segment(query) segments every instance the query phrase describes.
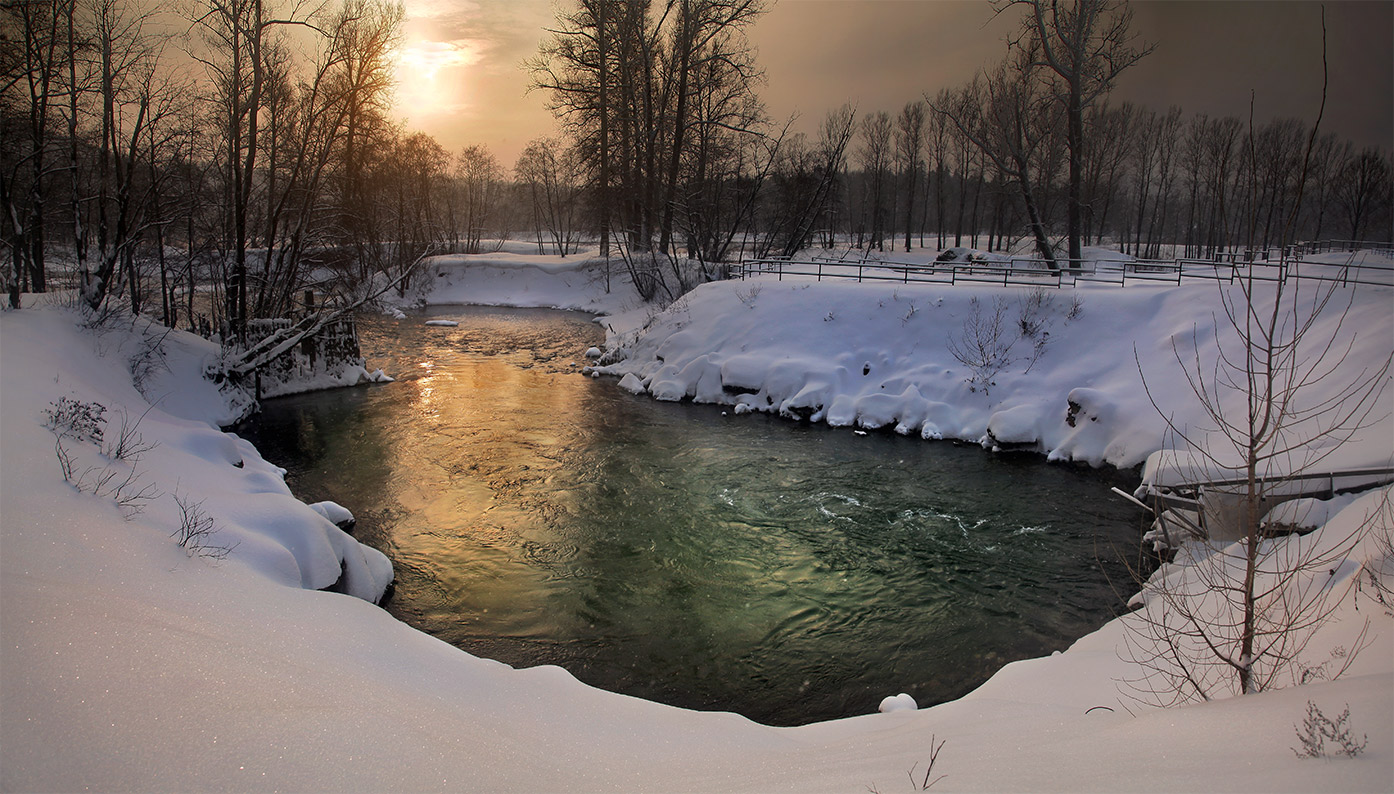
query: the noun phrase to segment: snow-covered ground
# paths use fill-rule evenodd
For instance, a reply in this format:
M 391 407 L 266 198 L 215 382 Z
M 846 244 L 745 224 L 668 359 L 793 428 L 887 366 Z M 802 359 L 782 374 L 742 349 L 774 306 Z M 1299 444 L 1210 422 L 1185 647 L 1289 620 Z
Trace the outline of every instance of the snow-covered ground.
M 1385 790 L 1394 782 L 1394 619 L 1357 580 L 1394 582 L 1394 562 L 1374 536 L 1352 549 L 1327 586 L 1345 595 L 1334 618 L 1307 646 L 1312 666 L 1351 644 L 1368 618 L 1370 642 L 1343 679 L 1178 708 L 1155 709 L 1131 701 L 1118 685 L 1137 671 L 1119 655 L 1126 628 L 1117 620 L 1052 657 L 1013 663 L 962 700 L 923 710 L 903 709 L 796 728 L 769 728 L 733 715 L 685 711 L 589 688 L 554 666 L 519 670 L 471 656 L 401 624 L 364 599 L 317 591 L 348 572 L 347 589 L 371 598 L 382 582 L 381 560 L 289 494 L 280 473 L 247 444 L 213 426 L 232 412 L 217 389 L 202 379 L 203 342 L 172 334 L 167 368 L 133 388 L 126 358 L 136 346 L 130 329 L 93 333 L 64 310 L 39 307 L 0 314 L 0 686 L 0 790 L 72 790 L 897 791 L 919 788 L 934 741 L 945 741 L 934 768 L 937 790 Z M 1131 355 L 1135 344 L 1157 401 L 1182 421 L 1197 421 L 1197 407 L 1167 369 L 1172 338 L 1213 337 L 1206 304 L 1215 287 L 1089 289 L 1058 293 L 1048 343 L 1029 373 L 1019 360 L 975 392 L 945 346 L 971 311 L 969 292 L 946 288 L 755 282 L 708 285 L 654 318 L 643 335 L 627 337 L 621 310 L 635 327 L 650 315 L 618 289 L 607 295 L 579 256 L 543 268 L 525 261 L 483 270 L 440 261 L 427 300 L 562 306 L 609 312 L 613 341 L 635 339 L 622 371 L 659 396 L 713 398 L 753 410 L 808 409 L 835 424 L 902 426 L 905 431 L 1024 444 L 1061 458 L 1134 464 L 1161 443 L 1162 433 Z M 128 416 L 149 448 L 135 468 L 160 494 L 137 513 L 64 482 L 45 414 L 63 397 L 106 405 L 108 442 Z M 1303 759 L 1293 751 L 1309 699 L 1334 718 L 1349 703 L 1351 727 L 1369 743 L 1358 758 Z M 1356 356 L 1378 361 L 1392 348 L 1389 289 L 1362 295 L 1355 308 Z M 170 538 L 181 522 L 176 496 L 199 507 L 217 528 L 206 542 L 229 550 L 225 557 L 190 556 Z M 1357 499 L 1336 514 L 1310 543 L 1382 511 L 1389 532 L 1388 502 L 1382 492 Z M 90 442 L 68 439 L 78 470 L 130 472 L 129 461 L 110 461 Z M 1388 459 L 1393 445 L 1387 419 L 1352 447 L 1353 459 Z M 1003 298 L 1014 324 L 1017 293 L 975 289 L 981 307 Z M 1075 294 L 1082 310 L 1066 319 Z

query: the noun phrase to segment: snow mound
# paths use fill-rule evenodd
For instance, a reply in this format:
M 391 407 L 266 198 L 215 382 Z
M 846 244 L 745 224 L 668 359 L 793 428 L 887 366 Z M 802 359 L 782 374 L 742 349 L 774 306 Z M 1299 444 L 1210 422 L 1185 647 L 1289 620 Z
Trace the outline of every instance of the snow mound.
M 1356 494 L 1345 494 L 1328 499 L 1310 498 L 1301 498 L 1289 500 L 1278 504 L 1263 517 L 1260 523 L 1262 527 L 1299 531 L 1311 530 L 1323 526 L 1332 518 L 1360 497 Z
M 330 501 L 322 501 L 308 505 L 309 507 L 340 528 L 346 528 L 354 524 L 356 520 L 351 511 L 336 502 Z
M 899 711 L 914 711 L 918 710 L 918 706 L 913 697 L 905 693 L 885 697 L 879 704 L 878 709 L 879 713 L 889 713 Z
M 994 413 L 989 420 L 986 435 L 982 442 L 984 446 L 994 449 L 999 449 L 1004 445 L 1017 446 L 1036 445 L 1041 437 L 1039 429 L 1045 413 L 1041 405 L 1025 404 Z
M 620 380 L 619 387 L 634 394 L 642 394 L 646 392 L 646 388 L 643 383 L 637 376 L 632 373 L 626 373 Z
M 443 319 L 433 319 L 425 321 L 425 326 L 440 327 L 456 327 L 460 324 L 456 321 Z

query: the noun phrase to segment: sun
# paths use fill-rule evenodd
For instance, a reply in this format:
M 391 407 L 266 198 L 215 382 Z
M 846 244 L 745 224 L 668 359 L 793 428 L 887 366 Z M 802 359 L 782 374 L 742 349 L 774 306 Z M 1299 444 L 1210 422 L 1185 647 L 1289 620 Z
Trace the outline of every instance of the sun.
M 426 116 L 447 115 L 465 107 L 464 77 L 466 69 L 480 61 L 481 55 L 480 48 L 476 42 L 467 39 L 452 41 L 417 40 L 404 44 L 399 51 L 396 66 L 396 93 L 394 105 L 397 114 L 417 119 Z

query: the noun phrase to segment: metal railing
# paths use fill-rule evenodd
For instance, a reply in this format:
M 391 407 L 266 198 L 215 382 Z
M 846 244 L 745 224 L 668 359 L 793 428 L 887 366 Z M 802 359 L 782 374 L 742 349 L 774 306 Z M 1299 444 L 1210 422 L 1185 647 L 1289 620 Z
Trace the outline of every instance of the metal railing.
M 1331 495 L 1351 491 L 1358 491 L 1394 483 L 1394 468 L 1380 467 L 1341 470 L 1326 472 L 1305 472 L 1284 475 L 1256 476 L 1255 481 L 1261 495 L 1280 494 L 1286 496 Z M 1234 489 L 1247 483 L 1247 477 L 1237 475 L 1233 477 L 1177 483 L 1153 490 L 1154 494 L 1165 493 L 1173 498 L 1194 499 L 1203 491 L 1209 489 Z
M 855 259 L 813 256 L 808 258 L 772 257 L 744 261 L 731 266 L 731 278 L 773 277 L 782 281 L 785 277 L 913 284 L 979 284 L 1010 286 L 1070 287 L 1082 282 L 1122 286 L 1145 283 L 1181 284 L 1185 280 L 1206 280 L 1232 283 L 1239 278 L 1283 283 L 1294 279 L 1339 282 L 1344 285 L 1394 286 L 1394 265 L 1382 264 L 1321 262 L 1303 258 L 1314 254 L 1304 246 L 1292 246 L 1275 258 L 1265 258 L 1257 252 L 1230 252 L 1210 259 L 1180 258 L 1169 260 L 1113 259 L 1057 260 L 1063 265 L 1054 271 L 1047 268 L 1042 260 L 1030 258 L 984 261 L 913 263 L 864 257 Z

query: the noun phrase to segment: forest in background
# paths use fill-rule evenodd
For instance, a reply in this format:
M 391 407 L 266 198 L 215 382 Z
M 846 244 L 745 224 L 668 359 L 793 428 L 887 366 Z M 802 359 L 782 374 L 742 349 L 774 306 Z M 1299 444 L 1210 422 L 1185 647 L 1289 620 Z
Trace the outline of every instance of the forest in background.
M 1003 46 L 1002 60 L 965 85 L 909 100 L 896 112 L 845 105 L 824 117 L 816 136 L 791 132 L 791 120 L 770 119 L 760 100 L 761 70 L 743 32 L 766 9 L 763 0 L 579 0 L 566 4 L 527 67 L 558 118 L 557 133 L 534 139 L 510 168 L 481 145 L 453 151 L 393 119 L 390 97 L 404 9 L 386 0 L 351 0 L 319 6 L 264 0 L 200 0 L 172 27 L 132 0 L 19 0 L 0 4 L 0 203 L 3 207 L 3 285 L 13 306 L 23 292 L 73 286 L 92 309 L 118 301 L 128 309 L 245 345 L 249 320 L 301 313 L 305 290 L 359 297 L 385 275 L 406 292 L 414 260 L 428 252 L 479 253 L 509 238 L 534 241 L 538 251 L 567 255 L 591 245 L 622 262 L 643 297 L 669 301 L 743 257 L 792 254 L 809 246 L 848 246 L 876 252 L 955 246 L 1033 252 L 1052 268 L 1079 259 L 1082 245 L 1105 245 L 1141 257 L 1198 256 L 1326 238 L 1389 242 L 1394 188 L 1388 151 L 1356 147 L 1302 118 L 1253 123 L 1251 114 L 1217 117 L 1107 102 L 1115 76 L 1150 51 L 1124 3 L 1100 0 L 1063 4 L 999 1 L 998 12 L 1022 15 L 1021 34 Z

